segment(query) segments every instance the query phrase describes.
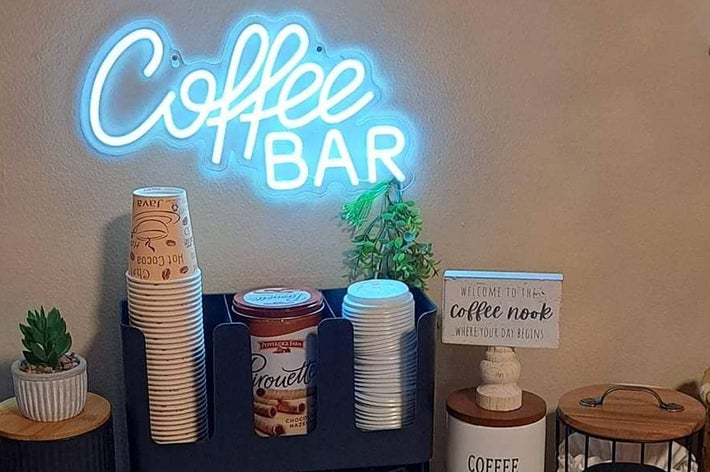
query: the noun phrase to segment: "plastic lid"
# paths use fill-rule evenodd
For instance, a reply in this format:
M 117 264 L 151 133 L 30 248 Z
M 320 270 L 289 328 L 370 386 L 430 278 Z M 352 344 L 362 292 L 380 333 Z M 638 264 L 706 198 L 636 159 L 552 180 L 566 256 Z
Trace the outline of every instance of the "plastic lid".
M 372 279 L 358 282 L 352 284 L 348 287 L 347 292 L 348 299 L 353 302 L 365 305 L 386 305 L 408 300 L 412 296 L 407 285 L 400 281 L 387 279 Z
M 235 294 L 233 301 L 233 310 L 238 314 L 254 317 L 280 318 L 306 316 L 322 309 L 323 305 L 323 296 L 319 291 L 308 288 L 278 287 L 263 287 Z

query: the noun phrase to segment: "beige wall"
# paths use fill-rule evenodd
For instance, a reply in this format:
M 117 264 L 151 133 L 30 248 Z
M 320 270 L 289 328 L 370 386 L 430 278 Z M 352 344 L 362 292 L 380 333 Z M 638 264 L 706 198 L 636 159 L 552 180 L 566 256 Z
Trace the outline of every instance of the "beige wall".
M 560 350 L 522 350 L 522 386 L 545 397 L 551 411 L 562 392 L 592 382 L 623 381 L 679 387 L 694 382 L 710 361 L 710 158 L 710 1 L 696 0 L 344 1 L 300 1 L 329 44 L 360 45 L 374 52 L 379 70 L 390 78 L 392 105 L 417 121 L 422 143 L 417 179 L 408 194 L 422 204 L 427 231 L 444 268 L 513 269 L 563 272 L 565 276 Z M 89 357 L 92 389 L 108 396 L 120 409 L 122 392 L 117 306 L 123 292 L 131 188 L 149 184 L 175 184 L 188 189 L 206 291 L 221 292 L 274 281 L 328 287 L 342 285 L 341 254 L 348 240 L 334 223 L 340 202 L 335 196 L 297 205 L 264 203 L 237 177 L 203 181 L 192 152 L 170 152 L 154 148 L 111 164 L 92 155 L 77 136 L 75 94 L 87 54 L 109 30 L 136 16 L 159 16 L 192 54 L 215 51 L 231 21 L 254 9 L 276 15 L 291 1 L 100 1 L 0 0 L 0 166 L 0 398 L 12 394 L 8 365 L 21 351 L 16 325 L 28 308 L 40 304 L 61 306 L 73 330 L 76 349 Z M 449 391 L 476 383 L 480 348 L 438 346 L 437 454 L 443 452 L 443 403 Z M 440 302 L 441 279 L 432 282 L 431 297 Z

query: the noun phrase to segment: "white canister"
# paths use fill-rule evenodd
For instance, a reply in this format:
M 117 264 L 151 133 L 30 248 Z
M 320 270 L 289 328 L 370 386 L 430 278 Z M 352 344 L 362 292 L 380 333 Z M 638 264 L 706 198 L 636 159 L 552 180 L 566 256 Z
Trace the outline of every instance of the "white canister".
M 485 410 L 475 404 L 475 388 L 454 391 L 447 400 L 447 472 L 543 472 L 545 464 L 545 442 L 546 430 L 545 425 L 546 405 L 543 399 L 529 392 L 523 392 L 523 406 L 515 411 L 501 412 Z

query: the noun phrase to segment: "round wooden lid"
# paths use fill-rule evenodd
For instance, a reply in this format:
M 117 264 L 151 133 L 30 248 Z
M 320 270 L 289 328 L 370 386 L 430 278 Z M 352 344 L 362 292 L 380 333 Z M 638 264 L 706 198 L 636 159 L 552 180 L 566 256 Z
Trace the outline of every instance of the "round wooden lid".
M 8 399 L 0 403 L 0 437 L 20 441 L 49 441 L 73 438 L 94 430 L 105 424 L 111 416 L 111 405 L 107 400 L 98 395 L 89 392 L 85 408 L 78 416 L 60 422 L 36 422 L 25 418 L 19 413 L 15 397 Z
M 684 406 L 683 411 L 672 412 L 662 409 L 652 394 L 642 391 L 628 391 L 620 390 L 610 393 L 605 399 L 602 405 L 589 407 L 580 405 L 579 401 L 584 398 L 601 396 L 612 384 L 602 384 L 583 387 L 564 394 L 560 399 L 557 412 L 561 420 L 578 431 L 599 437 L 636 442 L 660 442 L 682 438 L 697 432 L 703 427 L 705 419 L 705 409 L 701 403 L 689 396 L 677 391 L 659 388 L 652 388 L 665 403 L 675 403 Z
M 524 426 L 537 422 L 545 416 L 547 409 L 545 401 L 540 397 L 528 391 L 523 391 L 522 406 L 516 410 L 504 412 L 486 410 L 478 406 L 475 401 L 476 391 L 475 387 L 456 391 L 450 394 L 447 400 L 447 412 L 453 417 L 466 423 L 481 426 L 502 428 Z

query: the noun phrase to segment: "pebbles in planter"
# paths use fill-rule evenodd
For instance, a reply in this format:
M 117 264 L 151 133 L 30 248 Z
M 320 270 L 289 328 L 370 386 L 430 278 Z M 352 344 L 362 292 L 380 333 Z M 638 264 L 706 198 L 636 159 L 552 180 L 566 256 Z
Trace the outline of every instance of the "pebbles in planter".
M 127 282 L 129 318 L 131 325 L 141 330 L 145 338 L 151 435 L 156 443 L 182 443 L 198 441 L 206 438 L 208 433 L 206 372 L 202 301 L 201 272 L 197 264 L 186 194 L 182 188 L 152 187 L 134 190 L 129 269 L 126 275 Z

